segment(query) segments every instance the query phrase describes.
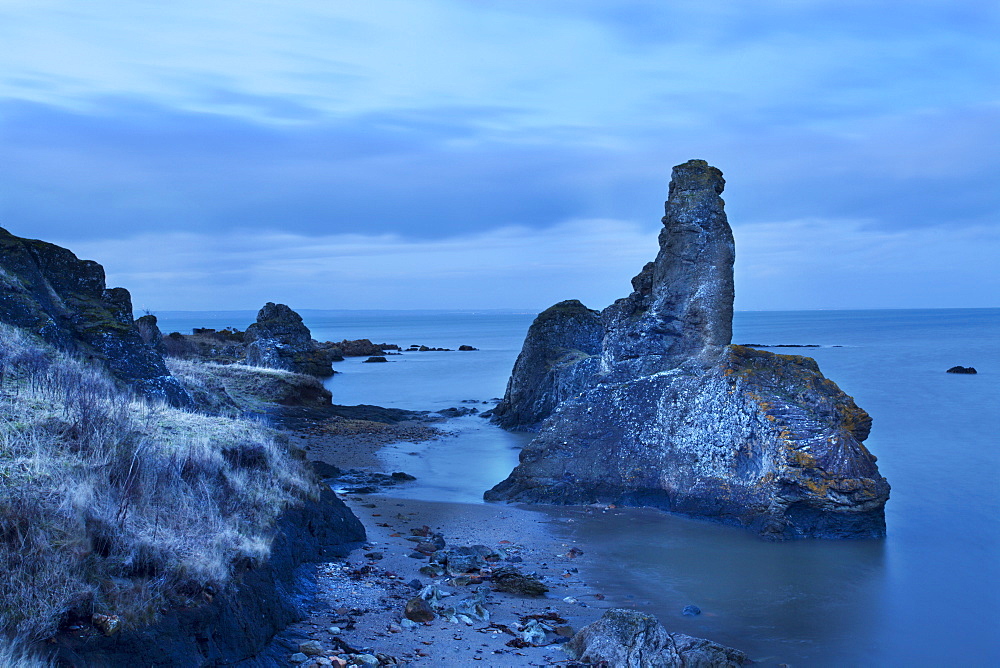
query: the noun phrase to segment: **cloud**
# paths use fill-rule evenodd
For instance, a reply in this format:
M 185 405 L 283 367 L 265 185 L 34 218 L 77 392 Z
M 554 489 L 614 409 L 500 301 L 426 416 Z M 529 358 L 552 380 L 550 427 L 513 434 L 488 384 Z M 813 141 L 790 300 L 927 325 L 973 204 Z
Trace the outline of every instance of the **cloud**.
M 919 308 L 1000 307 L 1000 277 L 996 270 L 996 258 L 1000 256 L 1000 230 L 994 225 L 939 225 L 904 231 L 890 231 L 871 226 L 868 221 L 845 219 L 804 219 L 734 227 L 737 246 L 737 307 L 752 310 L 788 310 L 822 308 Z
M 123 240 L 76 242 L 71 247 L 78 256 L 99 261 L 106 267 L 109 283 L 130 288 L 136 309 L 256 309 L 266 301 L 284 301 L 298 308 L 542 308 L 557 301 L 583 295 L 601 307 L 629 290 L 629 280 L 656 249 L 655 230 L 644 230 L 627 222 L 611 220 L 576 220 L 539 230 L 522 227 L 509 227 L 476 234 L 421 241 L 396 235 L 341 234 L 311 237 L 288 234 L 215 235 L 188 233 L 147 234 Z
M 602 308 L 631 291 L 629 280 L 655 255 L 657 227 L 610 219 L 570 220 L 544 229 L 513 227 L 430 240 L 391 235 L 198 234 L 184 233 L 147 234 L 124 240 L 77 242 L 71 248 L 81 257 L 98 260 L 107 268 L 109 283 L 130 288 L 137 310 L 255 309 L 267 301 L 287 302 L 296 308 L 356 309 L 461 308 L 507 308 L 539 310 L 564 299 L 577 298 L 593 308 Z M 736 226 L 737 252 L 736 282 L 737 308 L 748 310 L 788 310 L 818 308 L 943 307 L 996 307 L 1000 284 L 993 262 L 1000 254 L 1000 231 L 991 227 L 933 227 L 905 233 L 883 231 L 856 220 L 807 219 Z M 975 285 L 976 290 L 956 290 L 955 285 Z

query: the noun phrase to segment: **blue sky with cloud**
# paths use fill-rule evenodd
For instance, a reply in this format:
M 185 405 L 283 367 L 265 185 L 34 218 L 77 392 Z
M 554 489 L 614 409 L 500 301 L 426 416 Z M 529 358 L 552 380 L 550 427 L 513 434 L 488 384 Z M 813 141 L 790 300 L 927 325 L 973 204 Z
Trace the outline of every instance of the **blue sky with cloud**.
M 737 236 L 738 309 L 998 306 L 1000 241 L 1000 50 L 1000 5 L 971 1 L 839 2 L 800 0 L 725 1 L 465 0 L 121 3 L 109 0 L 5 0 L 0 6 L 0 109 L 5 160 L 0 163 L 0 224 L 19 235 L 52 240 L 106 265 L 110 282 L 131 288 L 137 305 L 153 309 L 254 308 L 271 299 L 302 308 L 539 308 L 571 296 L 599 308 L 629 291 L 628 280 L 653 254 L 670 167 L 693 157 L 705 158 L 726 172 L 728 212 Z

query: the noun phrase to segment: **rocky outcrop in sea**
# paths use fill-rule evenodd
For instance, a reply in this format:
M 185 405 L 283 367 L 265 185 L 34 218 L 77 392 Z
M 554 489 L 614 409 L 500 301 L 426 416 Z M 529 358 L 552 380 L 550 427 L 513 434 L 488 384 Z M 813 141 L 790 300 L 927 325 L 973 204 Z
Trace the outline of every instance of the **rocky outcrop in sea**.
M 822 373 L 812 358 L 777 354 L 732 344 L 734 242 L 720 196 L 725 184 L 720 171 L 699 159 L 674 167 L 657 257 L 632 280 L 633 292 L 598 315 L 576 302 L 563 302 L 538 316 L 530 331 L 494 420 L 509 429 L 540 427 L 539 435 L 522 451 L 517 469 L 485 495 L 488 500 L 573 504 L 601 503 L 654 507 L 746 526 L 766 537 L 879 537 L 885 535 L 884 506 L 890 490 L 865 444 L 872 418 Z
M 104 268 L 97 262 L 79 259 L 69 250 L 46 242 L 16 237 L 0 227 L 0 321 L 27 330 L 61 350 L 99 361 L 118 379 L 146 397 L 163 399 L 177 406 L 190 406 L 190 397 L 168 371 L 161 354 L 152 346 L 144 342 L 134 322 L 130 293 L 124 288 L 106 288 Z
M 312 339 L 310 330 L 305 326 L 300 315 L 286 305 L 268 302 L 258 313 L 256 322 L 247 327 L 244 338 L 246 345 L 245 352 L 246 364 L 278 369 L 322 377 L 333 375 L 332 362 L 339 353 L 319 345 Z

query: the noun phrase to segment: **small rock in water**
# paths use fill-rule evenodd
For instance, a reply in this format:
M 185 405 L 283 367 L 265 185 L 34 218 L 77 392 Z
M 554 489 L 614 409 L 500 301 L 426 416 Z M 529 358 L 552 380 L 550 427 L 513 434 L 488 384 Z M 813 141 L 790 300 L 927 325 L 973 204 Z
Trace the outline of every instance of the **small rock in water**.
M 682 609 L 682 614 L 688 616 L 695 616 L 700 615 L 702 611 L 698 606 L 692 605 L 687 605 Z
M 389 361 L 385 357 L 381 356 L 371 356 L 362 363 L 384 363 Z
M 946 371 L 947 373 L 964 374 L 977 374 L 977 370 L 972 367 L 955 366 L 950 368 Z

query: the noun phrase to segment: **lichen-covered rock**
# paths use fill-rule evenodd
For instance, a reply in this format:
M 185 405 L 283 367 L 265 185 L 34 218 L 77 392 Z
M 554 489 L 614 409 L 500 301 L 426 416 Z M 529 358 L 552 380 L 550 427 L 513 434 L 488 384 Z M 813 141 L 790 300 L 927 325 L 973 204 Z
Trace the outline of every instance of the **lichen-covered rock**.
M 334 356 L 333 350 L 319 346 L 313 341 L 310 331 L 304 324 L 300 315 L 286 305 L 269 302 L 258 312 L 257 320 L 247 328 L 244 337 L 246 344 L 246 364 L 278 369 L 322 377 L 333 375 L 332 363 Z
M 884 507 L 890 489 L 863 443 L 869 433 L 872 418 L 821 372 L 813 359 L 729 345 L 732 313 L 732 236 L 721 208 L 721 173 L 698 160 L 675 168 L 659 256 L 633 282 L 636 291 L 604 312 L 601 365 L 572 396 L 562 397 L 536 438 L 521 451 L 519 467 L 485 495 L 488 500 L 575 504 L 600 502 L 654 507 L 746 526 L 769 538 L 824 537 L 880 537 L 885 535 Z M 550 392 L 548 380 L 521 374 L 539 392 Z M 531 411 L 532 403 L 520 398 L 507 411 Z M 532 397 L 531 388 L 509 397 Z
M 678 633 L 670 633 L 652 616 L 634 610 L 622 609 L 610 609 L 598 620 L 581 629 L 562 648 L 574 660 L 588 664 L 613 666 L 617 668 L 735 668 L 753 663 L 746 654 L 738 650 L 707 640 Z
M 18 238 L 0 227 L 0 321 L 28 330 L 60 349 L 97 360 L 104 364 L 114 376 L 147 397 L 164 399 L 175 405 L 190 405 L 190 398 L 177 381 L 171 377 L 160 354 L 155 348 L 145 343 L 134 323 L 130 294 L 123 288 L 106 289 L 104 269 L 96 262 L 78 259 L 71 251 L 46 242 Z
M 588 309 L 578 300 L 567 300 L 558 303 L 539 314 L 529 329 L 520 354 L 517 359 L 503 399 L 493 412 L 493 421 L 505 428 L 513 430 L 533 430 L 548 416 L 558 404 L 584 390 L 594 373 L 598 370 L 602 339 L 604 334 L 599 312 Z

